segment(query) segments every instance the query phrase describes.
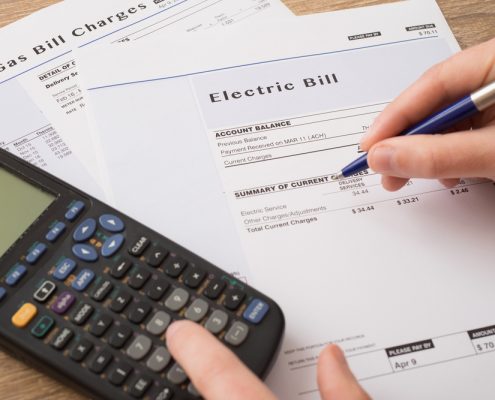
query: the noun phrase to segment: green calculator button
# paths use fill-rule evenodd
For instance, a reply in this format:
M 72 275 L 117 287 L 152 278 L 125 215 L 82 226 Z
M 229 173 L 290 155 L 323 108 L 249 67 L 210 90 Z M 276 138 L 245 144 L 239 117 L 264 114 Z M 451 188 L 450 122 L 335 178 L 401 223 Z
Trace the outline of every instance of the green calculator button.
M 40 339 L 45 337 L 47 333 L 51 330 L 54 324 L 54 321 L 51 317 L 47 316 L 42 316 L 37 322 L 35 326 L 33 327 L 31 331 L 32 335 Z

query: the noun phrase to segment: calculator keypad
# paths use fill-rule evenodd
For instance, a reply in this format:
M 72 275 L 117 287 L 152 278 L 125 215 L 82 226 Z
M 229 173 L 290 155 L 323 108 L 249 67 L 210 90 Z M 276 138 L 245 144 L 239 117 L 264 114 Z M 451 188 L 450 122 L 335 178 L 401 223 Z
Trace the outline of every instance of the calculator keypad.
M 69 251 L 51 256 L 50 267 L 31 295 L 34 302 L 25 302 L 12 316 L 12 324 L 19 329 L 29 328 L 31 336 L 48 345 L 50 349 L 105 380 L 116 390 L 122 390 L 130 397 L 161 400 L 200 397 L 198 393 L 179 364 L 174 361 L 166 346 L 165 335 L 167 328 L 174 320 L 187 319 L 203 325 L 207 330 L 235 348 L 241 346 L 251 334 L 249 324 L 260 324 L 269 310 L 268 303 L 248 297 L 243 284 L 220 272 L 195 264 L 145 233 L 129 238 L 126 231 L 127 222 L 111 213 L 93 216 L 81 217 L 86 207 L 82 201 L 74 201 L 64 216 L 67 222 L 54 221 L 45 237 L 50 244 L 56 242 L 68 231 L 65 236 Z M 28 264 L 35 264 L 50 247 L 38 241 L 31 247 L 25 257 L 28 267 L 20 263 L 16 264 L 4 278 L 6 285 L 15 286 L 30 268 Z M 0 286 L 0 298 L 5 295 L 5 289 Z

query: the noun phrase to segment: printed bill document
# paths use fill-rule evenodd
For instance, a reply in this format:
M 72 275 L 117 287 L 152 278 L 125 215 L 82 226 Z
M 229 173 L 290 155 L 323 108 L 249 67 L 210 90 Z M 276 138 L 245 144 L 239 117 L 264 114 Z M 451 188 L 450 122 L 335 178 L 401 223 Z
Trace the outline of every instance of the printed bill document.
M 161 196 L 187 196 L 194 191 L 195 173 L 210 182 L 210 199 L 226 199 L 243 251 L 252 283 L 278 301 L 286 314 L 286 336 L 268 384 L 281 399 L 317 399 L 316 366 L 319 352 L 331 341 L 342 347 L 354 373 L 373 398 L 432 399 L 489 398 L 495 389 L 491 371 L 495 358 L 495 320 L 491 309 L 495 301 L 493 257 L 495 185 L 485 180 L 465 180 L 450 190 L 434 181 L 412 180 L 401 192 L 387 192 L 380 186 L 380 177 L 371 170 L 336 182 L 330 176 L 361 153 L 359 139 L 382 109 L 428 68 L 455 53 L 459 47 L 435 2 L 412 1 L 361 9 L 304 17 L 290 23 L 256 27 L 249 31 L 194 43 L 185 38 L 169 44 L 154 44 L 154 53 L 175 54 L 173 59 L 157 56 L 144 66 L 139 60 L 148 49 L 108 49 L 106 53 L 80 53 L 93 113 L 110 170 L 118 166 L 126 180 L 114 178 L 116 194 L 131 179 L 144 179 L 148 186 L 163 174 Z M 213 235 L 215 252 L 227 251 L 220 227 L 230 225 L 226 219 L 203 229 Z M 130 157 L 147 167 L 155 161 L 158 171 L 134 171 L 124 165 Z M 209 221 L 225 218 L 223 214 L 208 215 Z M 91 63 L 97 63 L 98 74 L 91 74 Z M 194 223 L 207 223 L 200 215 Z

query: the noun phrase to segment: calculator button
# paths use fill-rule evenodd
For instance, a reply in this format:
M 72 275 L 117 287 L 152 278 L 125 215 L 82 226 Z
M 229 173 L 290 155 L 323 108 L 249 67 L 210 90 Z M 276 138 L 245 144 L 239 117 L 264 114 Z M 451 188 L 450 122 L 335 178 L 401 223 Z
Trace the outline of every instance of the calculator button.
M 207 302 L 201 299 L 195 299 L 191 305 L 188 308 L 185 314 L 185 318 L 195 322 L 199 322 L 200 321 L 204 318 L 208 311 L 209 307 Z
M 47 280 L 42 283 L 42 284 L 35 292 L 33 296 L 34 299 L 39 302 L 42 303 L 46 302 L 54 292 L 56 289 L 56 284 L 51 281 Z
M 73 272 L 76 267 L 76 263 L 74 260 L 67 258 L 61 260 L 56 264 L 56 268 L 53 274 L 53 277 L 58 280 L 62 281 L 66 279 Z
M 132 370 L 131 365 L 121 361 L 113 366 L 108 375 L 108 378 L 111 383 L 116 386 L 121 386 L 130 374 Z
M 187 387 L 187 389 L 188 393 L 195 397 L 200 397 L 201 395 L 197 390 L 194 385 L 190 382 Z
M 42 255 L 46 252 L 47 248 L 46 244 L 40 243 L 36 243 L 26 256 L 26 261 L 30 264 L 35 264 Z
M 113 284 L 108 280 L 101 280 L 96 287 L 93 292 L 91 296 L 94 300 L 100 302 L 104 300 L 112 290 L 113 288 Z
M 158 336 L 164 333 L 171 321 L 170 315 L 163 311 L 158 311 L 151 319 L 146 326 L 146 330 L 150 333 L 154 335 Z
M 102 373 L 111 361 L 113 357 L 111 352 L 109 350 L 103 349 L 98 353 L 89 365 L 89 369 L 93 372 L 97 374 L 98 374 Z
M 44 338 L 49 331 L 53 328 L 54 324 L 54 320 L 50 317 L 45 315 L 40 318 L 35 325 L 31 330 L 32 335 L 38 338 Z
M 122 312 L 129 302 L 131 301 L 132 297 L 129 293 L 121 290 L 112 301 L 110 305 L 110 309 L 115 312 L 118 313 Z
M 236 310 L 240 305 L 246 296 L 244 292 L 238 289 L 229 289 L 226 293 L 226 298 L 225 296 L 224 303 L 225 307 L 231 310 Z
M 150 304 L 143 301 L 137 301 L 139 302 L 134 302 L 129 309 L 128 314 L 128 320 L 136 324 L 140 324 L 146 317 L 150 312 L 152 308 Z
M 163 295 L 170 285 L 169 284 L 166 280 L 162 279 L 153 279 L 148 285 L 146 292 L 146 295 L 153 300 L 157 301 L 161 299 Z
M 72 283 L 72 288 L 73 288 L 78 291 L 84 291 L 90 284 L 93 280 L 95 276 L 95 274 L 92 270 L 88 269 L 84 269 L 80 271 L 80 272 Z
M 48 232 L 45 237 L 46 240 L 50 242 L 55 242 L 64 232 L 66 228 L 66 225 L 62 222 L 57 222 Z
M 79 362 L 85 359 L 93 347 L 93 344 L 88 340 L 83 338 L 78 341 L 72 349 L 69 356 L 72 359 Z
M 152 344 L 151 339 L 146 336 L 142 335 L 138 335 L 127 349 L 126 354 L 131 358 L 135 360 L 139 360 L 143 358 L 150 351 Z
M 92 321 L 90 328 L 90 333 L 95 336 L 97 337 L 101 337 L 108 329 L 113 322 L 113 319 L 107 314 L 98 314 Z
M 253 299 L 246 309 L 243 314 L 243 318 L 248 321 L 254 324 L 260 323 L 268 312 L 269 308 L 268 304 L 258 299 Z
M 0 301 L 3 300 L 4 297 L 6 296 L 7 292 L 5 288 L 4 287 L 0 287 Z
M 117 234 L 108 238 L 103 245 L 101 249 L 101 253 L 103 257 L 112 257 L 121 247 L 123 243 L 125 238 L 122 234 Z
M 16 313 L 12 317 L 11 321 L 14 326 L 18 328 L 23 328 L 29 324 L 32 319 L 36 316 L 37 310 L 36 306 L 30 303 L 26 303 L 20 307 Z
M 172 399 L 174 394 L 172 389 L 171 388 L 167 386 L 164 386 L 160 388 L 160 390 L 155 395 L 153 398 L 153 400 L 170 400 Z
M 165 347 L 157 347 L 151 355 L 145 365 L 151 370 L 155 372 L 160 372 L 167 366 L 171 359 L 171 355 Z
M 214 334 L 217 334 L 221 332 L 226 326 L 228 322 L 229 317 L 228 316 L 224 311 L 219 310 L 215 310 L 210 316 L 207 321 L 205 325 L 205 328 L 209 331 Z
M 97 260 L 98 258 L 98 254 L 95 248 L 89 245 L 83 244 L 77 244 L 72 247 L 72 251 L 74 255 L 78 258 L 83 261 L 89 262 L 93 262 Z
M 150 239 L 145 236 L 140 236 L 136 241 L 128 250 L 130 254 L 137 257 L 141 256 L 146 249 L 150 244 Z
M 93 218 L 89 218 L 85 220 L 80 224 L 76 228 L 73 233 L 73 240 L 77 242 L 83 242 L 87 240 L 92 237 L 96 230 L 96 222 Z
M 127 260 L 128 259 L 125 259 L 118 261 L 112 268 L 110 272 L 111 276 L 117 279 L 120 279 L 125 276 L 125 275 L 129 269 L 132 265 L 131 261 Z
M 74 295 L 70 292 L 66 291 L 60 294 L 55 301 L 51 306 L 51 310 L 60 315 L 62 315 L 66 313 L 68 309 L 72 306 L 76 299 Z
M 145 269 L 140 267 L 136 267 L 131 273 L 130 277 L 127 283 L 132 288 L 137 290 L 141 289 L 149 278 L 150 278 L 151 274 L 148 270 Z
M 73 221 L 77 218 L 84 209 L 85 207 L 84 203 L 81 201 L 77 201 L 72 204 L 67 212 L 66 211 L 65 218 L 68 220 L 72 222 Z
M 230 344 L 234 346 L 238 346 L 244 342 L 247 337 L 249 329 L 247 325 L 241 322 L 237 321 L 231 327 L 227 332 L 225 336 L 225 341 Z
M 74 335 L 73 331 L 67 328 L 63 328 L 52 340 L 50 344 L 54 348 L 58 350 L 63 350 L 67 345 L 70 341 Z
M 73 314 L 71 319 L 74 324 L 78 325 L 82 325 L 86 322 L 93 312 L 94 308 L 90 305 L 86 303 L 81 303 L 78 307 Z
M 115 327 L 112 331 L 108 339 L 108 343 L 113 347 L 117 349 L 118 349 L 122 348 L 129 338 L 131 337 L 132 333 L 132 329 L 129 327 L 124 325 L 120 325 L 120 326 Z
M 170 295 L 167 299 L 165 303 L 165 306 L 172 311 L 178 311 L 185 306 L 189 298 L 189 293 L 185 290 L 181 288 L 176 288 Z
M 211 280 L 206 288 L 203 293 L 205 296 L 213 300 L 217 299 L 225 288 L 226 286 L 226 282 L 218 278 L 214 278 L 216 279 Z
M 15 286 L 27 272 L 27 268 L 24 265 L 20 264 L 16 264 L 8 273 L 5 278 L 5 283 L 9 286 Z
M 139 398 L 143 397 L 146 392 L 152 384 L 152 380 L 149 376 L 141 375 L 134 381 L 130 388 L 130 393 L 133 397 L 138 398 Z
M 204 279 L 206 275 L 204 271 L 198 268 L 191 268 L 185 273 L 184 278 L 184 284 L 191 288 L 197 288 L 201 283 Z
M 179 276 L 182 272 L 188 263 L 183 260 L 178 258 L 171 258 L 166 262 L 165 269 L 165 273 L 171 277 L 175 278 Z
M 158 267 L 163 261 L 168 254 L 168 251 L 162 247 L 158 246 L 153 246 L 150 252 L 150 253 L 146 259 L 146 261 L 150 266 L 154 267 Z
M 167 378 L 170 382 L 174 384 L 179 385 L 186 381 L 188 378 L 184 370 L 176 363 L 171 367 L 171 368 L 167 374 Z
M 122 232 L 123 231 L 125 226 L 124 225 L 123 221 L 121 219 L 114 215 L 108 214 L 103 214 L 105 215 L 101 215 L 99 219 L 99 223 L 101 227 L 109 232 L 114 233 Z

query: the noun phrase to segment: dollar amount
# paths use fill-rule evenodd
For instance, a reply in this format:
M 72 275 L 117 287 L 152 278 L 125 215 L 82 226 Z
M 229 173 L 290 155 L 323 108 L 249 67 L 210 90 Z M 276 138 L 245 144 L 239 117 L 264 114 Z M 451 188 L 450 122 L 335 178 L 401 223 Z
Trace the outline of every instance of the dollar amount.
M 438 30 L 434 29 L 429 29 L 427 30 L 419 31 L 419 35 L 420 37 L 436 35 L 438 34 Z
M 482 343 L 476 344 L 476 348 L 478 352 L 490 351 L 495 350 L 495 342 L 491 341 L 487 341 Z
M 368 189 L 362 189 L 360 190 L 353 190 L 352 193 L 353 196 L 357 196 L 368 193 Z
M 450 190 L 451 195 L 458 195 L 464 193 L 468 193 L 469 191 L 470 190 L 466 187 L 462 188 L 459 188 Z
M 374 206 L 372 205 L 369 206 L 361 207 L 354 208 L 351 210 L 353 214 L 358 214 L 367 212 L 375 210 Z
M 412 197 L 408 198 L 400 199 L 396 201 L 397 205 L 404 205 L 411 204 L 419 202 L 419 197 Z

